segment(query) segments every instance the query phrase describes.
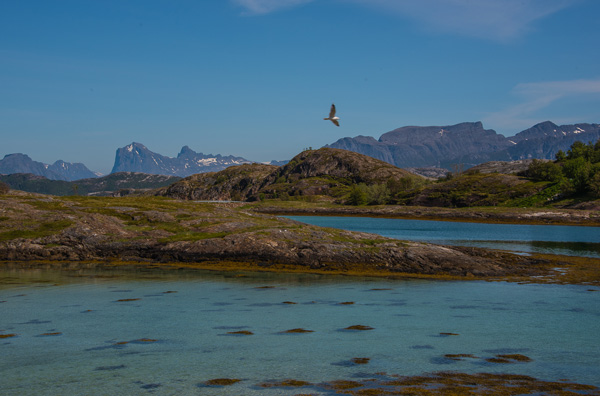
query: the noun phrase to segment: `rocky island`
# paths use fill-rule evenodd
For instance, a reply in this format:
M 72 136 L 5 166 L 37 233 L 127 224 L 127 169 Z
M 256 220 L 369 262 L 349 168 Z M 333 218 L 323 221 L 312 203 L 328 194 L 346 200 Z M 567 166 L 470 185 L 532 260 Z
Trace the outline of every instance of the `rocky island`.
M 435 182 L 379 160 L 344 150 L 324 148 L 302 152 L 284 166 L 246 164 L 219 171 L 193 175 L 157 189 L 139 191 L 122 197 L 66 196 L 61 197 L 5 190 L 0 195 L 0 260 L 24 263 L 59 263 L 70 266 L 142 265 L 175 268 L 184 267 L 223 270 L 295 271 L 354 275 L 432 277 L 452 279 L 511 279 L 515 280 L 600 283 L 599 260 L 590 258 L 525 256 L 491 250 L 402 241 L 371 234 L 316 227 L 276 216 L 286 214 L 347 215 L 495 222 L 600 225 L 600 213 L 597 200 L 579 200 L 572 198 L 595 191 L 592 178 L 579 191 L 561 169 L 569 169 L 571 150 L 562 165 L 550 162 L 508 165 L 508 169 L 518 168 L 521 174 L 499 173 L 504 165 L 499 164 Z M 600 145 L 579 146 L 579 151 L 600 152 Z
M 19 266 L 40 265 L 71 267 L 135 266 L 139 265 L 178 268 L 307 272 L 355 275 L 440 277 L 450 279 L 540 279 L 558 277 L 563 273 L 552 270 L 557 265 L 548 260 L 483 249 L 441 246 L 423 243 L 400 241 L 371 234 L 316 227 L 272 215 L 257 213 L 253 204 L 181 201 L 162 197 L 53 197 L 12 191 L 0 197 L 0 261 L 19 262 Z

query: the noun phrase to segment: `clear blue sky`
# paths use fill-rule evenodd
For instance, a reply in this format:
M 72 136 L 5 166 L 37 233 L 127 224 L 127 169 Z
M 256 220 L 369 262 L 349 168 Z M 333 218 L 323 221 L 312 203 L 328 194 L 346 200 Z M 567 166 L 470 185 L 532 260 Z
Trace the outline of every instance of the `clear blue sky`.
M 482 121 L 487 128 L 509 136 L 547 119 L 559 124 L 600 121 L 600 0 L 21 0 L 0 2 L 0 157 L 18 151 L 47 164 L 55 161 L 82 162 L 92 170 L 108 173 L 112 167 L 116 149 L 136 141 L 161 154 L 174 157 L 185 144 L 197 152 L 239 156 L 256 161 L 287 160 L 306 147 L 317 148 L 347 136 L 368 135 L 375 136 L 405 125 L 448 125 L 468 121 Z M 341 128 L 323 120 L 332 101 L 337 105 Z

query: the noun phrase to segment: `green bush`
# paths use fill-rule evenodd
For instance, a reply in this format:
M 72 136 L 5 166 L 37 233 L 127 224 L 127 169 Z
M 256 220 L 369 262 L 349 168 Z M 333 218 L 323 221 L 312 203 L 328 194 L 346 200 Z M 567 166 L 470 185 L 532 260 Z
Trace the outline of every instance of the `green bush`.
M 560 151 L 556 154 L 556 162 L 547 162 L 536 160 L 533 161 L 527 170 L 526 175 L 534 180 L 555 182 L 559 184 L 561 190 L 564 195 L 583 194 L 591 194 L 600 198 L 600 139 L 594 144 L 591 142 L 587 144 L 579 141 L 573 143 L 567 153 Z
M 530 165 L 527 172 L 527 176 L 532 179 L 536 181 L 547 181 L 556 182 L 562 179 L 563 177 L 561 166 L 554 162 L 542 161 L 543 160 L 534 159 Z
M 358 206 L 367 204 L 368 200 L 367 188 L 366 185 L 361 183 L 362 184 L 353 185 L 351 188 L 348 200 L 348 204 Z
M 390 191 L 386 184 L 375 184 L 367 187 L 366 192 L 367 190 L 367 200 L 368 204 L 375 205 L 381 205 L 385 204 L 389 201 L 390 197 Z

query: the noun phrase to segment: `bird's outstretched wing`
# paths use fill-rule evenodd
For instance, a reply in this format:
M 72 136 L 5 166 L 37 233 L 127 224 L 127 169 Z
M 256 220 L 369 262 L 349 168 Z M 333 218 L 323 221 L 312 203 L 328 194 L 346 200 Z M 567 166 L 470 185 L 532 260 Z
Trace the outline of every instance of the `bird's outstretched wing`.
M 335 125 L 339 127 L 340 125 L 338 121 L 339 120 L 331 120 Z
M 329 115 L 329 119 L 330 118 L 334 117 L 336 113 L 336 109 L 334 104 L 332 104 L 331 107 Z

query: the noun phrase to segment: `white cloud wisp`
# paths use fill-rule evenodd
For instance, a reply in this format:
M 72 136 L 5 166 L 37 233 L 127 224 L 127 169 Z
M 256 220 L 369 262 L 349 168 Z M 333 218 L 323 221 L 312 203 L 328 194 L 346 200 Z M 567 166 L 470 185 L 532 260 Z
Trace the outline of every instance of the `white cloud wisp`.
M 522 35 L 529 31 L 533 23 L 558 11 L 573 5 L 582 0 L 426 0 L 337 0 L 339 4 L 352 3 L 397 14 L 417 21 L 423 29 L 436 32 L 447 33 L 493 40 L 498 41 L 506 41 Z M 261 15 L 309 3 L 317 0 L 230 0 L 236 4 L 244 8 L 247 15 Z
M 305 4 L 314 1 L 312 0 L 232 0 L 234 4 L 235 4 L 245 9 L 245 15 L 259 15 L 266 14 L 277 11 L 281 9 L 289 8 Z
M 432 0 L 349 0 L 366 6 L 375 7 L 394 12 L 416 20 L 424 24 L 424 29 L 446 33 L 450 33 L 499 41 L 506 41 L 522 35 L 531 29 L 531 24 L 535 21 L 548 16 L 579 1 L 577 0 Z
M 522 102 L 499 112 L 493 113 L 484 118 L 486 123 L 508 128 L 517 128 L 528 127 L 541 120 L 535 117 L 535 113 L 541 111 L 560 100 L 572 98 L 583 95 L 596 95 L 600 96 L 600 78 L 596 79 L 583 79 L 563 81 L 554 81 L 530 83 L 523 83 L 519 84 L 513 89 L 513 93 L 522 98 Z

